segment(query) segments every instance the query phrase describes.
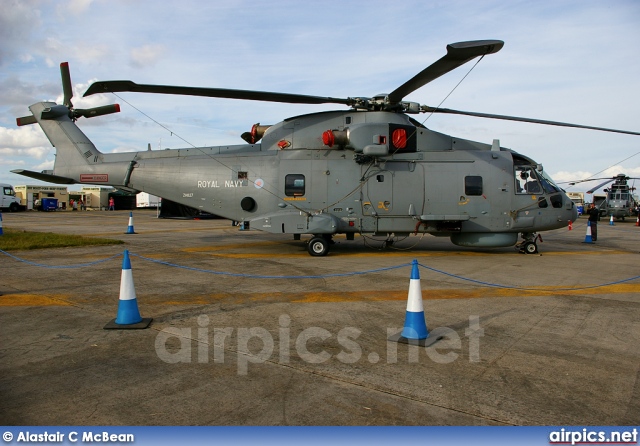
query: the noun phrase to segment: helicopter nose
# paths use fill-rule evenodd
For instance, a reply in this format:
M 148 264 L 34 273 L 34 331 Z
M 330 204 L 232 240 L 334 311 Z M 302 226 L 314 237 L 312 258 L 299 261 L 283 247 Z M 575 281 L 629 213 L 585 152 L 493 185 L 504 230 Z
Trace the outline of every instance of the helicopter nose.
M 570 210 L 571 214 L 570 220 L 571 222 L 575 222 L 577 220 L 578 216 L 578 211 L 576 206 L 574 205 L 573 204 L 571 211 Z

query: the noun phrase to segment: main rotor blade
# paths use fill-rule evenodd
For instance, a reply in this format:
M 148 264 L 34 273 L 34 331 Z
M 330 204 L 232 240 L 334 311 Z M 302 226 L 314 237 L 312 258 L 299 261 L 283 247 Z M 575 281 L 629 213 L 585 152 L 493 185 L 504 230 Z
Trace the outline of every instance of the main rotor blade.
M 614 129 L 560 122 L 520 117 L 482 113 L 464 111 L 442 108 L 437 108 L 426 106 L 422 106 L 421 109 L 424 112 L 437 113 L 454 114 L 471 116 L 484 118 L 505 120 L 547 125 L 596 130 L 601 131 L 634 135 L 640 135 L 640 132 L 635 132 L 631 131 Z
M 599 180 L 603 180 L 606 178 L 590 178 L 592 179 L 587 179 L 574 181 L 566 182 L 570 185 L 573 185 L 585 182 L 595 181 Z M 608 178 L 607 181 L 612 181 L 616 178 Z
M 389 94 L 388 97 L 390 103 L 398 103 L 405 97 L 412 92 L 443 75 L 462 65 L 476 57 L 498 52 L 503 46 L 505 42 L 498 40 L 482 40 L 476 41 L 459 42 L 447 45 L 447 54 Z
M 313 96 L 296 94 L 230 89 L 175 86 L 159 85 L 139 84 L 126 80 L 117 80 L 115 81 L 103 81 L 93 83 L 84 94 L 85 97 L 93 94 L 111 92 L 129 92 L 152 93 L 182 95 L 235 99 L 275 102 L 309 104 L 337 103 L 338 104 L 350 105 L 354 102 L 350 99 Z
M 63 104 L 69 108 L 72 108 L 71 98 L 73 97 L 72 85 L 70 77 L 70 74 L 68 62 L 64 62 L 60 64 L 61 77 L 62 79 L 63 93 L 64 95 Z
M 614 179 L 610 179 L 594 187 L 588 191 L 587 190 L 587 194 L 590 194 L 597 190 L 603 186 L 609 183 L 614 181 Z

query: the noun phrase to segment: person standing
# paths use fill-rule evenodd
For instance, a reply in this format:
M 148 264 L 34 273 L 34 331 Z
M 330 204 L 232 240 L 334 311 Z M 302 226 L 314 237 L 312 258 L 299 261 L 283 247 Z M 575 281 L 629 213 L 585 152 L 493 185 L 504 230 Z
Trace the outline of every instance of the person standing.
M 110 211 L 114 211 L 115 209 L 115 201 L 113 197 L 110 197 L 109 200 L 109 209 Z
M 600 217 L 599 209 L 597 209 L 594 203 L 590 203 L 588 214 L 589 215 L 588 220 L 590 222 L 591 230 L 592 241 L 596 242 L 597 238 L 597 223 Z

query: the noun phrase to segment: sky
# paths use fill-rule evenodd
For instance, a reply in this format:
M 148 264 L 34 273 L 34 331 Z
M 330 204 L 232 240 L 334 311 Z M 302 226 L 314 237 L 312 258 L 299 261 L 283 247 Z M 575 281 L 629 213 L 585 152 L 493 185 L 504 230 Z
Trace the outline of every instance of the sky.
M 473 60 L 410 94 L 404 100 L 459 110 L 527 117 L 640 132 L 640 2 L 633 0 L 508 0 L 401 0 L 250 1 L 246 0 L 203 1 L 105 0 L 3 0 L 0 10 L 0 183 L 19 185 L 42 183 L 10 172 L 15 169 L 52 170 L 55 151 L 37 125 L 16 127 L 16 118 L 30 114 L 28 106 L 43 100 L 63 103 L 59 63 L 69 62 L 76 109 L 119 102 L 121 113 L 89 119 L 81 118 L 77 124 L 104 153 L 141 150 L 213 145 L 243 144 L 240 135 L 256 123 L 274 124 L 288 117 L 322 110 L 345 109 L 340 105 L 305 105 L 133 93 L 102 94 L 81 98 L 92 81 L 124 79 L 139 83 L 258 90 L 344 98 L 389 93 L 445 54 L 448 43 L 472 40 L 497 39 L 506 42 L 501 52 L 484 57 L 477 66 Z M 612 177 L 620 173 L 640 178 L 640 136 L 437 114 L 413 116 L 432 130 L 462 138 L 491 144 L 494 140 L 537 161 L 556 182 Z M 564 186 L 569 191 L 585 191 L 598 183 Z

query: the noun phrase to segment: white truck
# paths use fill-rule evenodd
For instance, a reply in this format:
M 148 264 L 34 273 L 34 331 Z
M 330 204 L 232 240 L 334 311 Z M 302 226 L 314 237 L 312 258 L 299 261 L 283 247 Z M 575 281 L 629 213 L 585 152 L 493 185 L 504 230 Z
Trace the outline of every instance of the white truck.
M 13 188 L 10 184 L 0 183 L 0 210 L 8 210 L 13 213 L 22 209 L 20 198 L 17 197 Z
M 160 198 L 156 196 L 143 192 L 139 192 L 136 197 L 136 208 L 143 208 L 156 207 L 160 205 Z

